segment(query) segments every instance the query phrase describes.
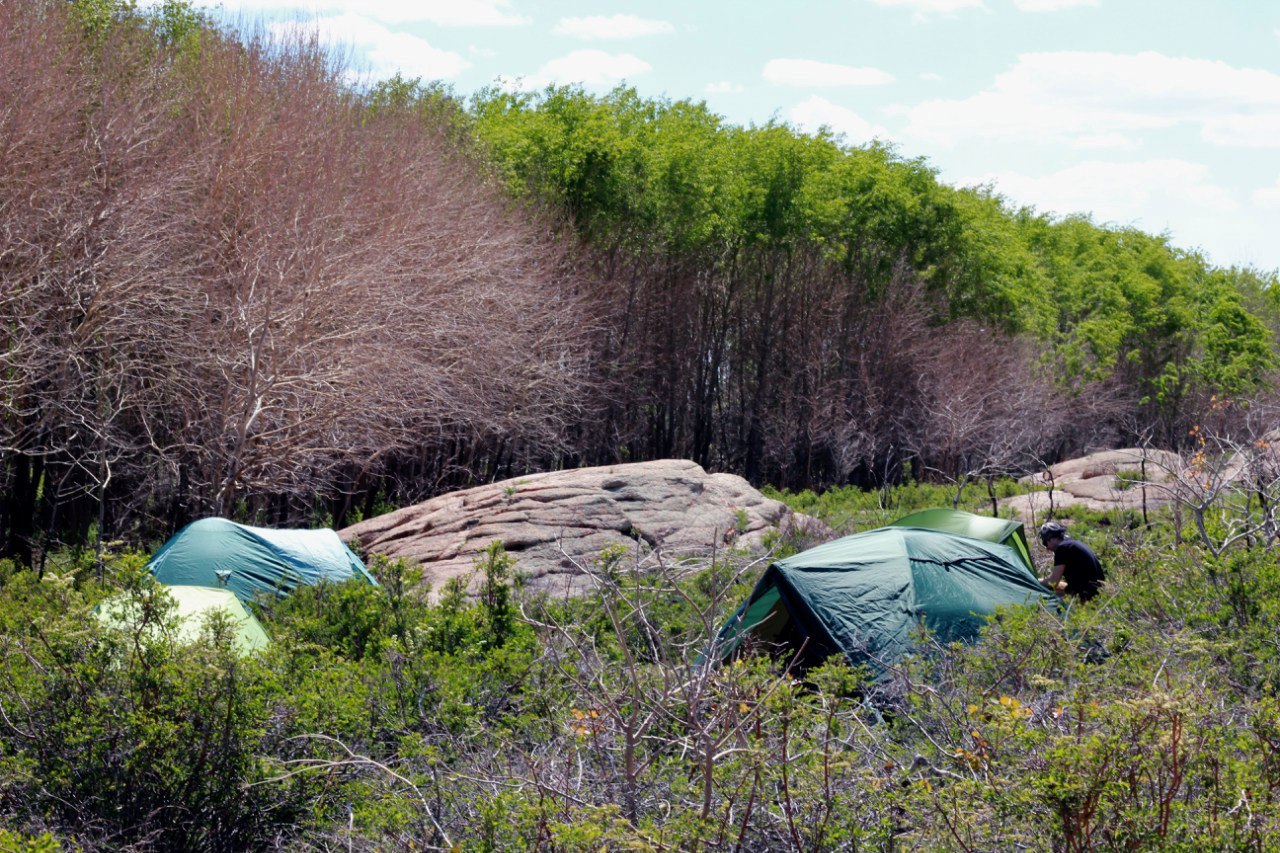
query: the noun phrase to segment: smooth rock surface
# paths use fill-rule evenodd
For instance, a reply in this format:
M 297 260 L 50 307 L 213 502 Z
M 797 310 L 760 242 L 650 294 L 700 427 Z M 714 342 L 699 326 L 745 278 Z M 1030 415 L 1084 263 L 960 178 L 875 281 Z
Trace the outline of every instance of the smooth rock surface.
M 1078 506 L 1093 510 L 1140 508 L 1144 501 L 1148 507 L 1166 504 L 1172 499 L 1171 482 L 1175 480 L 1182 467 L 1181 457 L 1171 451 L 1135 448 L 1099 452 L 1059 463 L 1038 474 L 1022 478 L 1021 483 L 1040 485 L 1052 490 L 1016 496 L 1001 501 L 1001 505 L 1012 508 L 1028 523 L 1037 523 L 1049 513 L 1051 497 L 1053 511 Z M 1134 483 L 1145 463 L 1145 483 Z M 1120 470 L 1130 475 L 1123 484 L 1116 475 Z
M 366 552 L 407 559 L 422 566 L 426 580 L 436 589 L 452 577 L 472 575 L 476 559 L 493 540 L 501 540 L 532 588 L 567 594 L 577 594 L 593 587 L 587 569 L 612 544 L 658 554 L 667 563 L 731 547 L 764 552 L 763 538 L 771 531 L 789 533 L 800 530 L 819 541 L 832 535 L 819 521 L 794 513 L 783 503 L 765 497 L 738 475 L 709 474 L 691 460 L 663 460 L 650 462 L 541 473 L 447 494 L 339 530 L 343 541 L 357 540 Z

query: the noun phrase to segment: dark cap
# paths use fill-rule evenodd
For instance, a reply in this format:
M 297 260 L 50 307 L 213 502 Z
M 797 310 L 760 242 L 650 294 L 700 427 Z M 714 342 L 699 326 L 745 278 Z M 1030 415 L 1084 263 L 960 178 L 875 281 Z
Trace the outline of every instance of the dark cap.
M 1039 528 L 1039 538 L 1044 545 L 1053 538 L 1065 538 L 1068 532 L 1064 526 L 1056 522 L 1047 522 Z

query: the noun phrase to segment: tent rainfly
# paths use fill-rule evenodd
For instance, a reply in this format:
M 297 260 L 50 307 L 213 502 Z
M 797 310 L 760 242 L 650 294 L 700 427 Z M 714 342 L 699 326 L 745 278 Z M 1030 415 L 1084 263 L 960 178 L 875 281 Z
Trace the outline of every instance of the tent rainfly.
M 257 651 L 269 645 L 268 636 L 260 623 L 230 590 L 179 585 L 162 587 L 174 601 L 177 620 L 176 640 L 180 643 L 189 644 L 196 642 L 206 621 L 214 612 L 223 612 L 231 619 L 235 629 L 234 643 L 241 652 Z M 96 611 L 98 617 L 104 624 L 114 627 L 125 627 L 135 624 L 139 618 L 136 605 L 126 594 L 108 599 L 99 605 Z
M 229 589 L 242 601 L 250 601 L 259 593 L 287 594 L 299 585 L 319 583 L 323 581 L 341 582 L 357 576 L 376 586 L 376 581 L 358 557 L 344 544 L 333 530 L 282 530 L 251 527 L 219 518 L 207 518 L 190 523 L 168 540 L 149 562 L 149 570 L 159 582 L 169 585 L 186 585 Z
M 1007 545 L 1015 550 L 1028 569 L 1034 573 L 1035 569 L 1022 522 L 1015 520 L 979 515 L 961 510 L 942 508 L 922 510 L 892 522 L 890 526 L 922 528 L 953 533 Z
M 1002 606 L 1036 604 L 1057 608 L 1058 600 L 1040 584 L 1020 550 L 999 542 L 925 527 L 890 526 L 834 540 L 769 566 L 749 598 L 721 629 L 717 642 L 717 657 L 727 659 L 750 638 L 794 656 L 799 667 L 813 666 L 834 654 L 843 653 L 852 664 L 866 663 L 878 671 L 910 648 L 914 630 L 921 622 L 942 642 L 975 640 L 985 616 Z

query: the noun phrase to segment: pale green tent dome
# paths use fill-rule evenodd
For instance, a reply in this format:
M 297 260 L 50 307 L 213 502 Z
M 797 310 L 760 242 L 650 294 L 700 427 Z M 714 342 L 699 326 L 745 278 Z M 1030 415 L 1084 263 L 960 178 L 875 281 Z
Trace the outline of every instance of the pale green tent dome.
M 176 629 L 175 640 L 183 645 L 197 642 L 208 619 L 215 613 L 222 613 L 231 619 L 235 628 L 234 643 L 241 652 L 257 651 L 266 647 L 270 641 L 261 624 L 230 590 L 178 585 L 161 587 L 175 602 Z M 137 623 L 140 617 L 137 602 L 127 595 L 117 595 L 99 604 L 96 612 L 99 619 L 109 626 L 127 628 Z

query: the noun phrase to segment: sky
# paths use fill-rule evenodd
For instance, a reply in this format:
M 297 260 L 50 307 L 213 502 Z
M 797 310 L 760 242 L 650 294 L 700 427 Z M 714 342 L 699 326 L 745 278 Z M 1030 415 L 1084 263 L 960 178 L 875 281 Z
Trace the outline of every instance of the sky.
M 602 93 L 624 81 L 645 96 L 705 101 L 710 109 L 741 126 L 783 121 L 805 131 L 828 127 L 851 145 L 889 142 L 902 157 L 923 158 L 949 185 L 987 185 L 1011 204 L 1055 215 L 1087 213 L 1097 221 L 1167 235 L 1176 247 L 1203 252 L 1213 264 L 1280 270 L 1280 0 L 661 0 L 225 0 L 217 5 L 196 1 L 239 24 L 311 28 L 344 47 L 364 80 L 400 74 L 448 83 L 462 96 L 491 85 L 530 89 L 573 82 Z

